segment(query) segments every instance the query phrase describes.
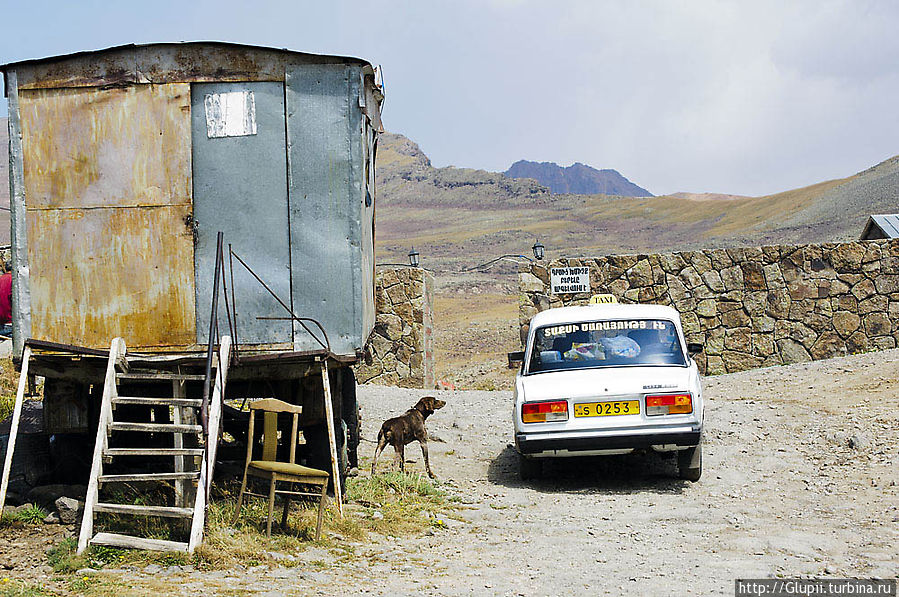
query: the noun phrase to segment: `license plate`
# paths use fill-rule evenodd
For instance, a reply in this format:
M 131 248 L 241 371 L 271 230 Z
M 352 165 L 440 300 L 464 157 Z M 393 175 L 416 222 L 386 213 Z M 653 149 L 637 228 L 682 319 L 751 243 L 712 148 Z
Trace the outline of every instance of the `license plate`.
M 640 414 L 639 400 L 632 400 L 630 401 L 614 401 L 574 404 L 574 417 L 612 416 Z

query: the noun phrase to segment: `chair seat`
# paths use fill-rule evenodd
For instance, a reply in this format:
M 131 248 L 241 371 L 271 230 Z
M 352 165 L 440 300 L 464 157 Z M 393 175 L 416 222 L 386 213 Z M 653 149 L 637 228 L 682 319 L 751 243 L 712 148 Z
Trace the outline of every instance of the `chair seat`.
M 263 471 L 288 475 L 292 475 L 310 477 L 319 477 L 326 480 L 330 477 L 328 472 L 300 465 L 283 462 L 258 460 L 260 461 L 250 461 L 248 467 Z

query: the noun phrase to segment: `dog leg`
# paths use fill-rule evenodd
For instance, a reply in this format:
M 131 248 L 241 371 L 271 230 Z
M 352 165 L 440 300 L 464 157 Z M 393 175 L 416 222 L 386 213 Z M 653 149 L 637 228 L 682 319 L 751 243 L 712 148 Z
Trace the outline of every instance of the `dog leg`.
M 373 460 L 371 468 L 371 474 L 374 475 L 375 473 L 375 469 L 378 457 L 386 446 L 387 444 L 387 440 L 383 432 L 379 432 L 378 441 Z
M 436 479 L 436 475 L 432 471 L 430 467 L 428 453 L 427 441 L 419 441 L 425 465 L 426 471 L 430 478 Z
M 395 449 L 395 457 L 399 465 L 399 470 L 404 473 L 405 472 L 404 451 L 404 444 L 398 444 L 394 445 Z

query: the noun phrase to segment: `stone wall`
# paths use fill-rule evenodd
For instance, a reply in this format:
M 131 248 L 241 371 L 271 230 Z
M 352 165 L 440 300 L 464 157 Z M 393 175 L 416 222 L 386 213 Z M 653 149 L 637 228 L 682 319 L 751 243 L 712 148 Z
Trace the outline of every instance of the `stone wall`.
M 381 268 L 377 271 L 375 282 L 376 324 L 369 344 L 370 348 L 371 364 L 364 363 L 358 367 L 356 374 L 359 383 L 371 382 L 381 384 L 421 388 L 433 388 L 435 384 L 435 359 L 433 341 L 433 321 L 434 281 L 432 275 L 421 268 L 398 267 L 394 268 Z
M 705 351 L 696 357 L 702 371 L 708 375 L 897 347 L 899 336 L 899 241 L 884 240 L 793 246 L 770 246 L 657 254 L 607 256 L 594 259 L 571 259 L 523 266 L 519 273 L 521 338 L 525 338 L 531 316 L 550 307 L 586 304 L 593 293 L 612 293 L 623 303 L 656 303 L 675 306 L 681 314 L 687 341 L 703 343 Z M 590 267 L 590 293 L 550 295 L 550 267 L 566 267 Z

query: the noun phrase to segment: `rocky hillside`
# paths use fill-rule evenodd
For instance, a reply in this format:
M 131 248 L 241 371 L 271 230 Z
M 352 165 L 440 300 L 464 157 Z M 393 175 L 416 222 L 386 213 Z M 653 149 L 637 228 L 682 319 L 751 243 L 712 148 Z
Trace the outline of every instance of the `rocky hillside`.
M 400 135 L 383 135 L 378 152 L 378 249 L 381 260 L 403 260 L 413 243 L 421 253 L 424 265 L 444 272 L 459 271 L 504 254 L 527 254 L 536 238 L 545 244 L 550 257 L 669 251 L 724 246 L 825 242 L 858 238 L 870 213 L 894 213 L 899 207 L 899 156 L 855 175 L 763 197 L 683 193 L 675 196 L 633 198 L 608 195 L 555 194 L 532 179 L 511 179 L 500 174 L 458 168 L 434 168 L 416 143 Z M 512 264 L 503 264 L 490 274 L 516 271 Z
M 534 162 L 521 160 L 516 162 L 503 174 L 508 178 L 525 178 L 533 179 L 554 193 L 564 193 L 590 195 L 599 194 L 638 197 L 651 197 L 652 193 L 636 185 L 612 168 L 599 170 L 579 162 L 565 168 L 551 162 Z

